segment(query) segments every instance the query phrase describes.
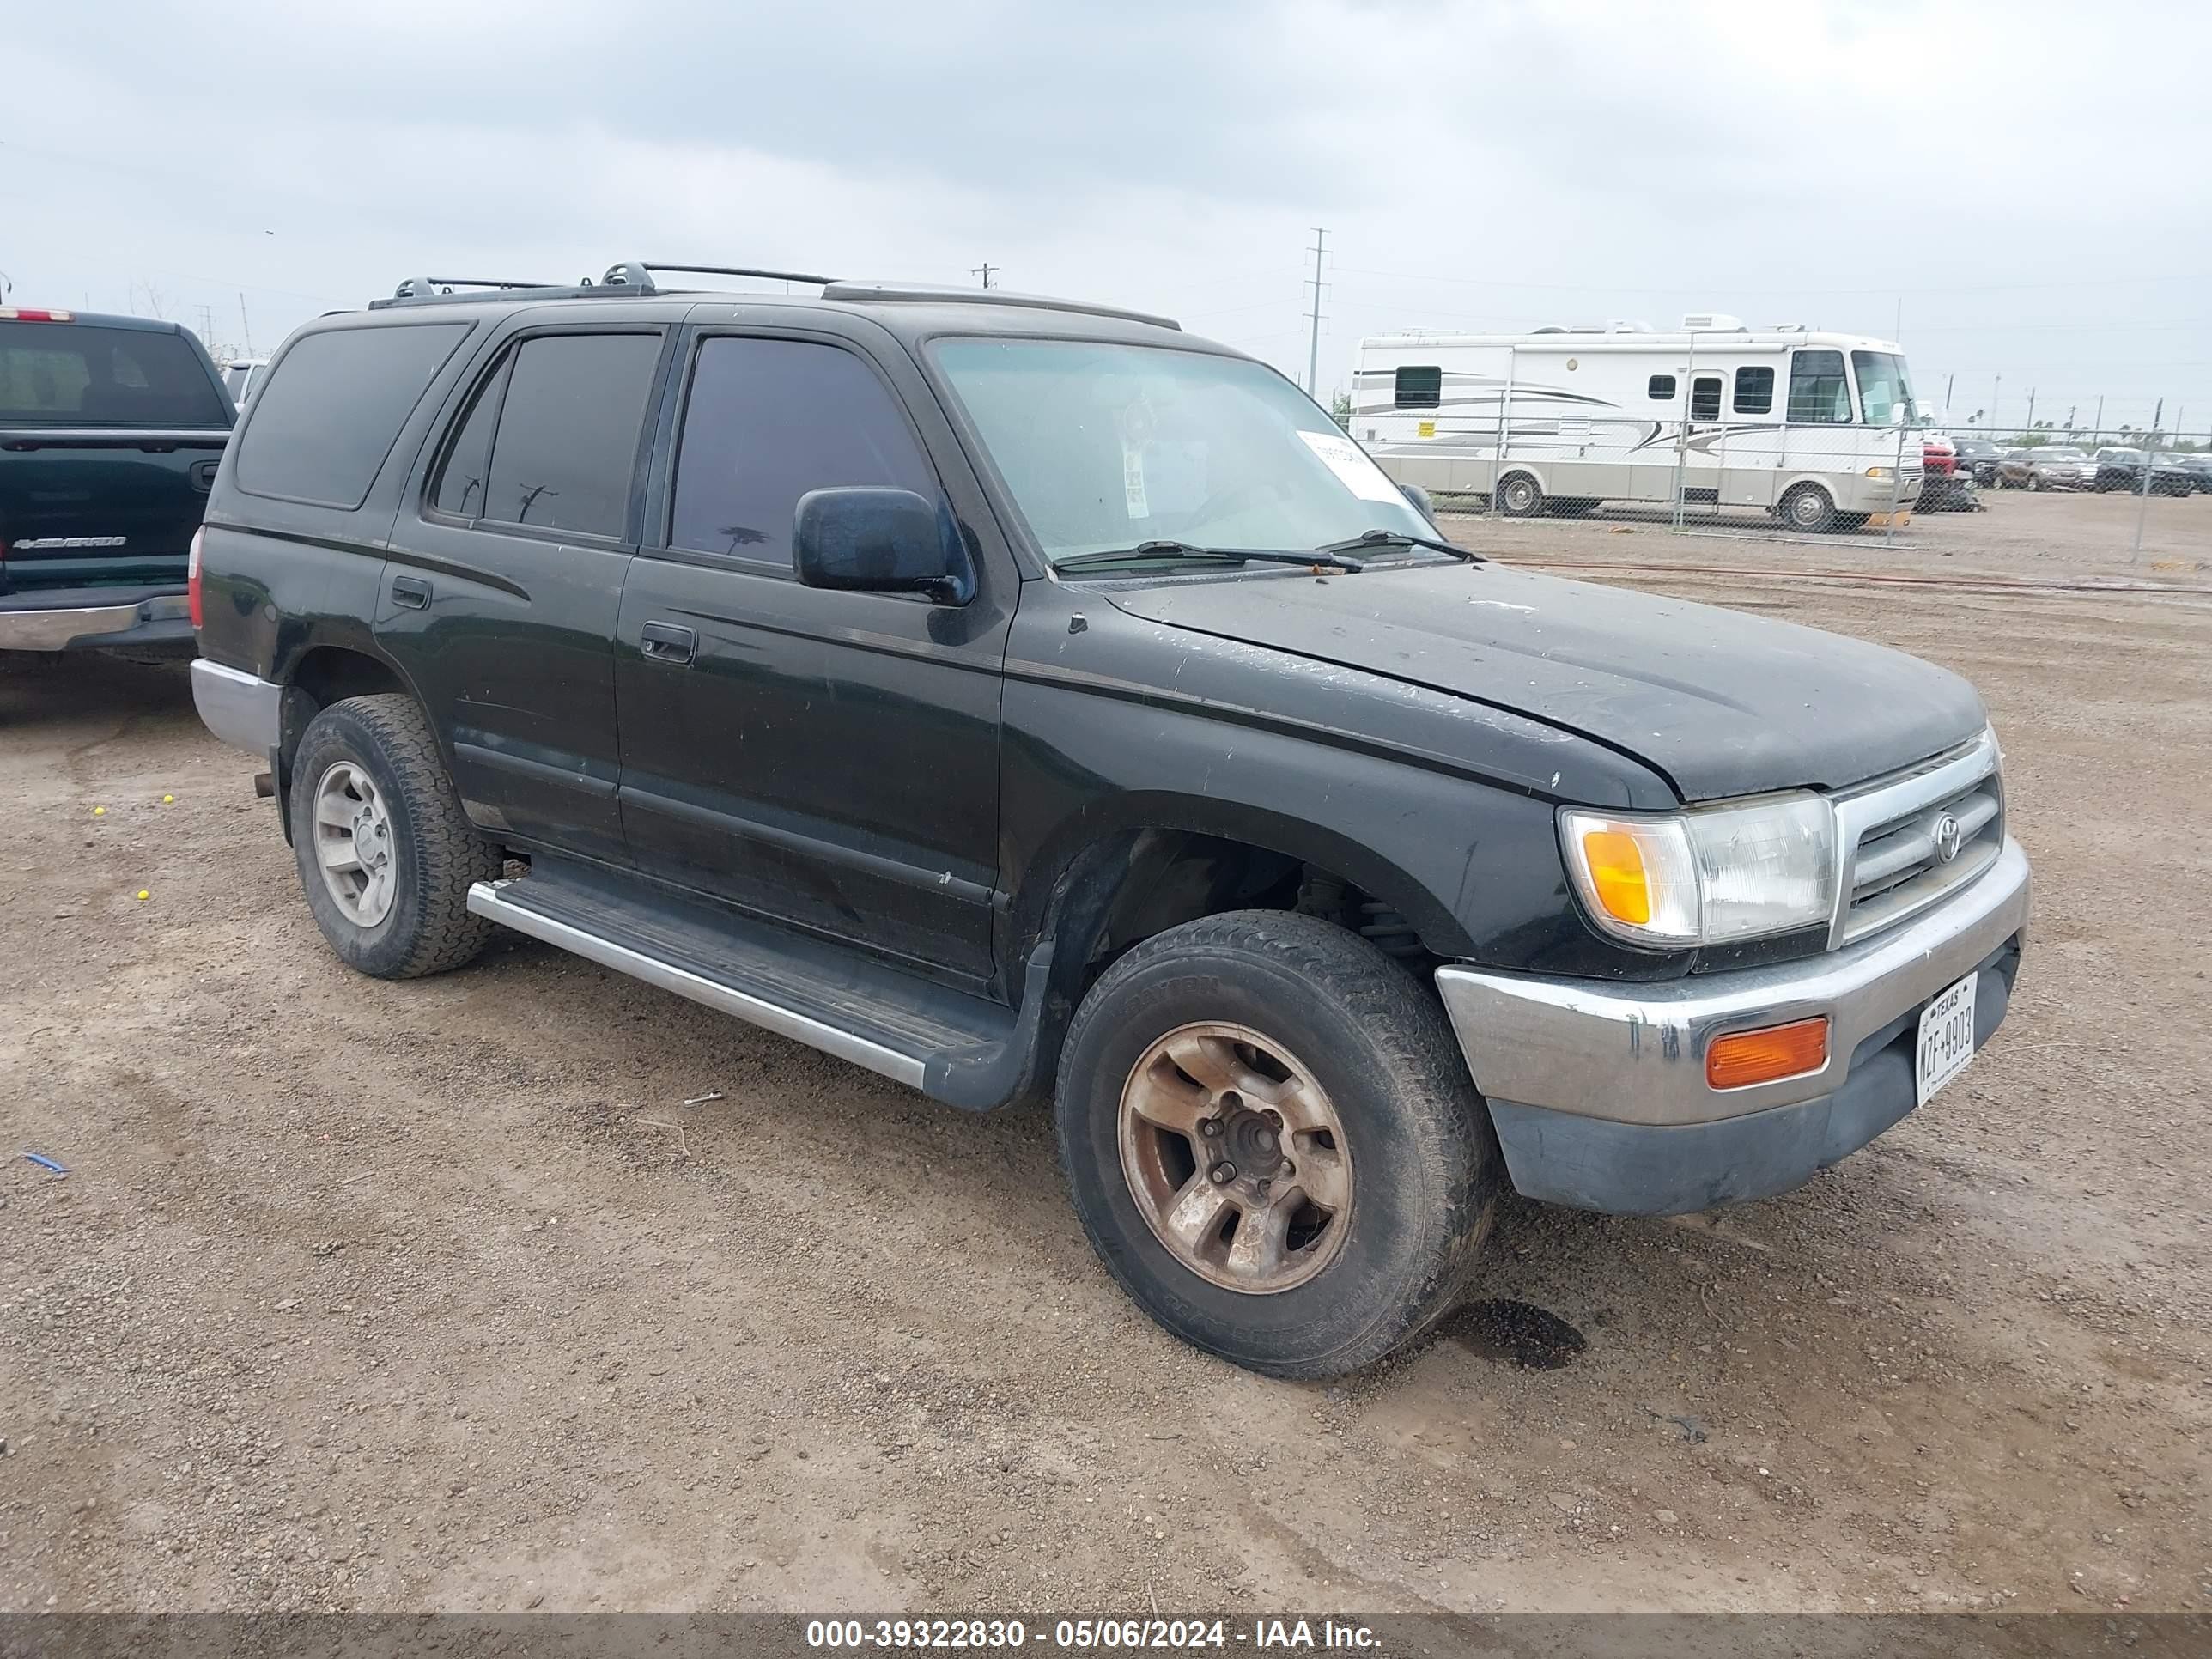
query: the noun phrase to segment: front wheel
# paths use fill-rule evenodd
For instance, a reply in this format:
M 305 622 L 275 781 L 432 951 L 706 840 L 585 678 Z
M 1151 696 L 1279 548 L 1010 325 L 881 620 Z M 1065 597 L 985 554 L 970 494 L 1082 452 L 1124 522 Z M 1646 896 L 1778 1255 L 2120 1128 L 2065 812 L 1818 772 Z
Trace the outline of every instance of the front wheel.
M 1800 483 L 1786 492 L 1777 509 L 1784 522 L 1793 530 L 1806 532 L 1825 532 L 1835 526 L 1837 516 L 1834 502 L 1823 489 L 1813 483 Z
M 466 908 L 469 886 L 499 874 L 501 855 L 470 826 L 443 765 L 432 730 L 416 702 L 402 693 L 349 698 L 323 709 L 309 724 L 293 759 L 289 802 L 293 845 L 305 896 L 321 932 L 336 954 L 362 973 L 388 980 L 413 977 L 459 967 L 479 953 L 493 926 Z
M 1440 1006 L 1397 964 L 1357 935 L 1310 916 L 1249 910 L 1199 920 L 1146 939 L 1114 965 L 1084 999 L 1066 1040 L 1055 1099 L 1059 1144 L 1075 1209 L 1105 1267 L 1146 1311 L 1176 1336 L 1231 1362 L 1275 1376 L 1309 1378 L 1340 1375 L 1376 1361 L 1447 1313 L 1468 1284 L 1489 1222 L 1499 1158 L 1486 1117 Z
M 1499 509 L 1505 517 L 1527 518 L 1537 516 L 1545 511 L 1546 499 L 1543 491 L 1534 477 L 1525 472 L 1510 473 L 1497 487 L 1496 494 Z

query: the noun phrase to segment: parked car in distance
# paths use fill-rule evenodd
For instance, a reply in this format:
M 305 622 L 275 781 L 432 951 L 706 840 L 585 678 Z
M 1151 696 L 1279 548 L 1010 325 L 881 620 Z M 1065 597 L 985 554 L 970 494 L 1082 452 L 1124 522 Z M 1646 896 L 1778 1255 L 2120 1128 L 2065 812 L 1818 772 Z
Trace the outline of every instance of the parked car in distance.
M 2169 458 L 2192 476 L 2195 489 L 2199 493 L 2212 493 L 2212 453 L 2193 452 L 2179 453 Z
M 792 278 L 819 298 L 663 288 L 672 267 L 623 264 L 588 286 L 441 295 L 428 283 L 295 332 L 247 404 L 198 544 L 196 702 L 209 728 L 265 767 L 308 908 L 335 955 L 386 980 L 460 968 L 503 924 L 973 1110 L 1050 1100 L 1068 1194 L 1107 1270 L 1167 1330 L 1240 1366 L 1306 1378 L 1360 1368 L 1420 1334 L 1480 1283 L 1498 1190 L 1612 1213 L 1698 1212 L 1797 1186 L 1936 1097 L 2004 1017 L 2028 921 L 2029 868 L 2007 824 L 2001 753 L 1980 697 L 1955 673 L 1881 647 L 1764 617 L 1492 564 L 1457 546 L 1325 411 L 1273 368 L 1140 313 L 1003 292 Z
M 2081 450 L 2069 446 L 2045 445 L 2012 450 L 1999 465 L 1999 479 L 2001 486 L 2035 490 L 2091 489 L 2097 477 L 2097 464 Z
M 2204 456 L 2173 452 L 2160 452 L 2154 459 L 2161 476 L 2178 478 L 2188 483 L 2189 490 L 2178 493 L 2197 493 L 2212 491 L 2212 469 Z
M 1969 471 L 1976 483 L 1984 488 L 1996 487 L 1998 467 L 2005 452 L 1999 446 L 1984 438 L 1954 436 L 1952 442 L 1960 465 Z
M 222 371 L 224 385 L 234 404 L 242 407 L 255 388 L 261 371 L 264 369 L 269 361 L 265 356 L 234 360 L 224 366 Z
M 0 307 L 0 649 L 49 652 L 102 647 L 188 654 L 193 641 L 187 599 L 187 555 L 235 416 L 214 366 L 197 337 L 174 323 L 127 316 Z
M 1960 465 L 1953 441 L 1945 434 L 1930 433 L 1923 438 L 1923 481 L 1915 506 L 1922 512 L 1972 511 L 1978 507 L 1971 471 Z
M 2144 488 L 2145 452 L 2138 447 L 2106 447 L 2096 451 L 2094 489 L 2102 491 L 2139 491 Z M 2149 461 L 2148 493 L 2184 497 L 2194 492 L 2197 477 L 2174 457 L 2159 454 Z

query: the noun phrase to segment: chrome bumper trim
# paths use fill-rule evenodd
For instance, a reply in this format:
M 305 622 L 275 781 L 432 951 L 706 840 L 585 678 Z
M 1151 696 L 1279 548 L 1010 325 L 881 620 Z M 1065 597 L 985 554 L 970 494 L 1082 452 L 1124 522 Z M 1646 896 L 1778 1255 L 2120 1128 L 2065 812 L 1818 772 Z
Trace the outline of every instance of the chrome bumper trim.
M 0 649 L 31 651 L 60 651 L 77 639 L 124 633 L 147 622 L 164 620 L 185 614 L 184 599 L 164 596 L 124 605 L 74 607 L 41 611 L 0 611 Z
M 1458 964 L 1438 969 L 1435 979 L 1478 1089 L 1492 1098 L 1629 1124 L 1668 1125 L 1715 1121 L 1824 1096 L 1841 1086 L 1859 1043 L 1969 972 L 2027 927 L 2031 879 L 2025 852 L 2010 838 L 1986 873 L 1911 922 L 1843 948 L 1790 963 L 1645 985 L 1497 973 Z M 1822 1014 L 1831 1018 L 1829 1059 L 1820 1072 L 1740 1089 L 1716 1091 L 1705 1081 L 1705 1051 L 1715 1036 Z
M 265 761 L 281 742 L 281 706 L 283 688 L 257 677 L 201 658 L 191 662 L 191 675 L 195 705 L 204 726 L 219 739 Z

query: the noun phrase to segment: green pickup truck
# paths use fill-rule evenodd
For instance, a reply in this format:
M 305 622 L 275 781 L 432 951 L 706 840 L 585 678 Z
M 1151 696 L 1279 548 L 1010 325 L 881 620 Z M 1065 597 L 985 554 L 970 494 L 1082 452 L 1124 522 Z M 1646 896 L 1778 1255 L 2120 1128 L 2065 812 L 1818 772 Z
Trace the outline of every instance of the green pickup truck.
M 146 319 L 0 306 L 0 651 L 53 652 L 93 647 L 193 651 L 186 591 L 189 553 L 236 410 L 200 341 L 177 324 Z

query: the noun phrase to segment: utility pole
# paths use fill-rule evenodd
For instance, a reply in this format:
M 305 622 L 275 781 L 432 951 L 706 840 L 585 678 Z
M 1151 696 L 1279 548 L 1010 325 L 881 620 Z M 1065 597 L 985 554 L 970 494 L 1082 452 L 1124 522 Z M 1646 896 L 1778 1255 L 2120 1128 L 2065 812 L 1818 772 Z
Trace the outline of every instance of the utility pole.
M 2138 518 L 2132 550 L 2136 554 L 2142 550 L 2145 521 L 2154 468 L 2156 437 L 2163 410 L 2163 397 L 2157 400 L 2149 429 L 2142 435 L 2142 488 L 2139 499 Z
M 238 295 L 246 354 L 249 358 L 254 356 L 251 335 L 250 320 L 248 317 L 246 298 L 241 289 Z
M 2036 388 L 2031 387 L 2027 401 L 2027 428 L 2031 433 L 2034 428 L 2034 420 L 2033 412 L 2036 397 Z
M 1949 419 L 1953 390 L 1955 380 L 1955 373 L 1947 375 L 1946 392 L 1943 402 L 1944 418 L 1948 423 Z
M 971 268 L 971 274 L 978 274 L 981 280 L 981 285 L 986 290 L 993 287 L 992 277 L 994 271 L 1001 268 L 994 266 L 987 261 L 978 267 Z
M 1997 411 L 2001 397 L 2002 378 L 2001 373 L 1996 376 L 1990 407 L 1990 425 L 1994 428 L 1997 423 Z
M 1314 292 L 1310 322 L 1310 359 L 1306 388 L 1310 397 L 1315 395 L 1317 373 L 1318 327 L 1321 319 L 1319 306 L 1322 292 L 1322 276 L 1325 230 L 1321 228 L 1314 228 L 1316 240 L 1312 250 L 1315 259 L 1315 276 L 1310 282 Z
M 2092 434 L 2093 438 L 2100 438 L 2103 428 L 2101 422 L 2103 404 L 2105 400 L 2103 394 L 2100 394 L 2096 407 L 2095 425 Z

